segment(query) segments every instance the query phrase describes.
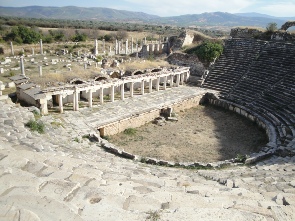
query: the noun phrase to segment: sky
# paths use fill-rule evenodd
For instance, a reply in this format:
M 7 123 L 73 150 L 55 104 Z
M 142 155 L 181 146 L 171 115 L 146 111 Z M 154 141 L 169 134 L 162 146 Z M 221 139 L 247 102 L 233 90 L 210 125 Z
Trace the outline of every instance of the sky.
M 174 16 L 188 14 L 200 14 L 206 12 L 214 12 L 218 11 L 225 12 L 234 13 L 255 12 L 280 17 L 295 17 L 295 0 L 83 0 L 11 0 L 0 0 L 0 6 L 4 6 L 19 7 L 36 5 L 41 6 L 58 6 L 56 7 L 67 6 L 92 7 L 104 7 L 116 9 L 143 12 L 150 14 L 162 16 Z

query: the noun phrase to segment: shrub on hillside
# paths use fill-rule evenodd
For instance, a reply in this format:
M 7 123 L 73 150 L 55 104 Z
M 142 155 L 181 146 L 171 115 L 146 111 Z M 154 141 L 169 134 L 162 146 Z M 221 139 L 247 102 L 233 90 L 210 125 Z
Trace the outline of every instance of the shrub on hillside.
M 193 48 L 187 50 L 186 52 L 190 54 L 196 54 L 200 60 L 206 61 L 209 62 L 213 61 L 214 59 L 219 57 L 222 54 L 223 50 L 223 45 L 220 43 L 210 42 L 206 42 Z

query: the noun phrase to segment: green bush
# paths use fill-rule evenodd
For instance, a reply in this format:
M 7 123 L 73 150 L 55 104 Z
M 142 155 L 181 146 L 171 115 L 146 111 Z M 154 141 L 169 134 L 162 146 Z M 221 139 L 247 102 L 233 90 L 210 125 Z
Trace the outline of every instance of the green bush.
M 30 120 L 29 122 L 25 124 L 25 126 L 30 128 L 30 130 L 35 131 L 37 131 L 39 133 L 44 133 L 44 127 L 45 127 L 43 123 L 44 122 L 34 120 Z
M 27 44 L 36 43 L 43 37 L 40 36 L 42 36 L 39 32 L 34 30 L 34 29 L 23 26 L 16 26 L 12 28 L 11 32 L 7 33 L 4 37 L 4 40 L 9 41 L 14 41 L 20 44 L 23 43 Z
M 127 135 L 135 135 L 136 133 L 136 129 L 134 128 L 129 128 L 125 129 L 123 133 Z
M 190 49 L 186 51 L 187 53 L 192 54 L 196 54 L 200 60 L 201 60 L 209 62 L 213 61 L 214 59 L 219 57 L 222 54 L 223 50 L 223 45 L 220 43 L 208 42 L 206 42 L 196 47 Z

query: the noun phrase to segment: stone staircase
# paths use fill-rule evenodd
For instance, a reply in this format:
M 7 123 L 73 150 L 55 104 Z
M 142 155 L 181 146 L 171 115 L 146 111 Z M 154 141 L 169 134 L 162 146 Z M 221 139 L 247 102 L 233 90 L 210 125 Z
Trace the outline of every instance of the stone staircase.
M 203 83 L 203 87 L 219 91 L 223 94 L 227 94 L 230 90 L 240 79 L 244 74 L 248 72 L 248 69 L 251 65 L 253 61 L 258 55 L 260 50 L 264 46 L 265 42 L 248 39 L 237 39 L 233 40 L 226 40 L 225 45 L 224 51 L 223 53 L 210 71 L 208 76 Z
M 25 108 L 17 107 L 13 104 L 6 104 L 1 102 L 0 125 L 0 220 L 153 220 L 153 217 L 160 217 L 161 220 L 294 220 L 294 177 L 295 169 L 294 162 L 295 158 L 271 158 L 251 167 L 242 167 L 217 170 L 188 170 L 148 165 L 117 157 L 102 150 L 99 143 L 92 142 L 82 137 L 81 131 L 63 120 L 62 116 L 45 116 L 40 119 L 46 123 L 46 134 L 39 134 L 28 130 L 23 124 L 35 116 Z M 57 126 L 51 122 L 62 122 L 64 126 Z M 79 143 L 75 140 L 79 136 Z
M 295 78 L 294 74 L 295 62 L 294 58 L 295 54 L 295 44 L 280 42 L 270 42 L 266 43 L 261 41 L 251 40 L 232 39 L 227 41 L 224 54 L 216 63 L 215 67 L 209 74 L 207 83 L 202 86 L 206 88 L 213 88 L 221 92 L 220 99 L 225 102 L 228 102 L 255 114 L 264 121 L 266 121 L 275 129 L 276 135 L 276 142 L 277 147 L 281 146 L 285 147 L 294 154 L 295 149 Z M 243 61 L 238 59 L 249 53 L 248 58 Z M 247 69 L 245 69 L 244 62 L 247 62 Z M 252 44 L 252 50 L 249 49 Z M 228 74 L 223 74 L 224 71 Z

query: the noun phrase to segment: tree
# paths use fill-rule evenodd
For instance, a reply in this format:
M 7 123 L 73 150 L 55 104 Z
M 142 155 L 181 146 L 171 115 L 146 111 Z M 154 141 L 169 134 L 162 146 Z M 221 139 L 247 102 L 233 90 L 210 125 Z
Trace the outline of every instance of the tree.
M 76 29 L 76 32 L 74 36 L 73 37 L 73 41 L 78 41 L 78 42 L 82 41 L 86 41 L 87 37 L 88 36 L 84 33 L 79 33 Z
M 193 53 L 197 55 L 199 59 L 210 62 L 217 58 L 221 55 L 223 51 L 223 47 L 222 44 L 218 43 L 210 42 L 206 42 L 198 46 L 187 51 L 189 53 Z
M 269 23 L 266 28 L 267 32 L 271 32 L 272 33 L 277 30 L 277 23 L 272 22 L 274 23 Z
M 49 34 L 52 36 L 55 41 L 62 41 L 64 39 L 65 35 L 63 31 L 61 30 L 49 30 Z
M 42 36 L 39 32 L 27 27 L 23 26 L 16 26 L 12 28 L 11 32 L 6 35 L 5 35 L 4 39 L 7 41 L 14 41 L 18 43 L 27 43 L 25 44 L 37 43 L 42 37 Z
M 116 33 L 116 38 L 120 40 L 123 40 L 128 38 L 128 32 L 124 30 L 118 30 Z

